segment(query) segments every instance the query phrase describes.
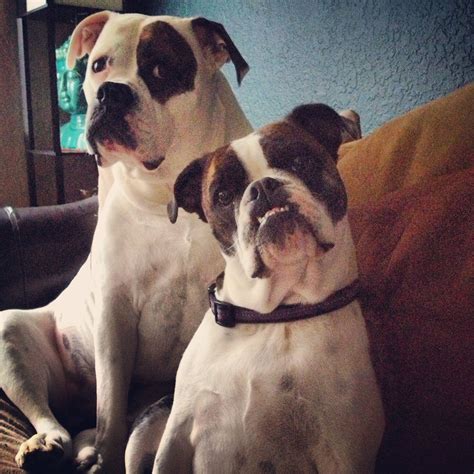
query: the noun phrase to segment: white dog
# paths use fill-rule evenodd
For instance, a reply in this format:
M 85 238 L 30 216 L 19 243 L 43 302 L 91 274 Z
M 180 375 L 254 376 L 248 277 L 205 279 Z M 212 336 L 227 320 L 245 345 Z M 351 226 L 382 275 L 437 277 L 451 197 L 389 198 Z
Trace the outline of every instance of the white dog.
M 357 268 L 354 247 L 346 214 L 347 201 L 344 187 L 336 168 L 337 149 L 347 131 L 344 120 L 330 108 L 320 103 L 296 108 L 286 120 L 266 127 L 193 162 L 180 174 L 174 188 L 177 205 L 207 221 L 219 243 L 226 264 L 224 273 L 210 291 L 211 306 L 185 352 L 178 370 L 173 406 L 156 457 L 153 473 L 188 473 L 365 473 L 372 472 L 384 425 L 382 404 L 369 354 L 365 324 L 357 299 Z
M 166 208 L 177 173 L 192 159 L 247 133 L 251 128 L 219 68 L 230 59 L 235 63 L 239 84 L 248 67 L 222 26 L 202 18 L 186 19 L 100 12 L 82 20 L 73 33 L 68 61 L 69 66 L 86 53 L 90 54 L 84 88 L 88 104 L 88 141 L 101 166 L 99 182 L 99 216 L 90 256 L 68 288 L 47 307 L 30 311 L 12 310 L 0 314 L 0 385 L 8 396 L 27 416 L 38 433 L 21 446 L 16 459 L 19 466 L 30 469 L 41 468 L 70 457 L 73 451 L 70 433 L 58 420 L 97 415 L 97 429 L 81 434 L 75 447 L 76 460 L 83 471 L 119 473 L 124 471 L 124 451 L 128 433 L 127 416 L 130 385 L 135 392 L 129 396 L 138 407 L 147 402 L 144 392 L 154 399 L 163 395 L 163 382 L 173 380 L 182 354 L 199 323 L 207 301 L 205 285 L 224 265 L 207 225 L 194 216 L 185 217 L 177 226 L 169 225 Z

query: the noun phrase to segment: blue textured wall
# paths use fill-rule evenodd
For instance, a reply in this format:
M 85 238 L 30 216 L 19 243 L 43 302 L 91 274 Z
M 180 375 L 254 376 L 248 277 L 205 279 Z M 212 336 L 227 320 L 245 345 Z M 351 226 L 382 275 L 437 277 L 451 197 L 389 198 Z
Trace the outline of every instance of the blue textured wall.
M 234 70 L 227 64 L 225 71 L 247 115 L 256 127 L 282 116 L 299 103 L 315 101 L 327 103 L 338 109 L 352 107 L 362 115 L 362 129 L 366 132 L 411 108 L 443 95 L 474 79 L 474 0 L 468 0 L 292 0 L 233 0 L 228 2 L 215 0 L 150 0 L 149 13 L 188 16 L 201 15 L 224 24 L 229 33 L 252 68 L 239 90 L 236 86 Z

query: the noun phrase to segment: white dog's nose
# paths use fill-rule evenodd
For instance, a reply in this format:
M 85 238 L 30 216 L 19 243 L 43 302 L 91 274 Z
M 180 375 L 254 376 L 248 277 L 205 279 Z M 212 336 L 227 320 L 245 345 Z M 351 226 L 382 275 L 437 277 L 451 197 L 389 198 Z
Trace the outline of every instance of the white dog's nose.
M 135 95 L 130 86 L 122 83 L 112 82 L 104 82 L 99 88 L 97 94 L 97 99 L 100 105 L 115 108 L 126 109 L 130 108 L 135 102 Z

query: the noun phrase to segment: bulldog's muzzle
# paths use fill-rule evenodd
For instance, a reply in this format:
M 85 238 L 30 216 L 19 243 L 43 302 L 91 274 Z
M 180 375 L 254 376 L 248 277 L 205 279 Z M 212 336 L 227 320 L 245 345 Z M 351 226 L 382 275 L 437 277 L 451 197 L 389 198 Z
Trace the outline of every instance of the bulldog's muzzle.
M 246 192 L 250 216 L 253 221 L 257 221 L 263 217 L 267 212 L 274 208 L 284 207 L 287 203 L 288 195 L 283 188 L 283 183 L 281 180 L 269 177 L 264 178 L 256 181 L 249 186 Z

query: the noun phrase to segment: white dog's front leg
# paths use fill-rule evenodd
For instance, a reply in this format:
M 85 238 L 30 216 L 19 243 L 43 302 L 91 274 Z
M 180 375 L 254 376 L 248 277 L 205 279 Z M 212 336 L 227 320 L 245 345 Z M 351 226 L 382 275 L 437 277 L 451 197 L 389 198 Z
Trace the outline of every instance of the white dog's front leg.
M 124 455 L 127 438 L 127 427 L 126 418 L 128 395 L 136 354 L 137 342 L 137 317 L 130 303 L 124 295 L 114 295 L 104 301 L 104 308 L 96 322 L 94 335 L 95 343 L 95 363 L 97 386 L 97 434 L 95 447 L 97 452 L 97 464 L 91 468 L 91 472 L 115 473 L 119 474 L 125 472 Z
M 169 419 L 155 458 L 152 474 L 189 474 L 193 472 L 193 466 L 194 450 L 190 440 L 191 428 L 192 424 L 190 420 L 179 423 L 172 414 L 170 419 Z

